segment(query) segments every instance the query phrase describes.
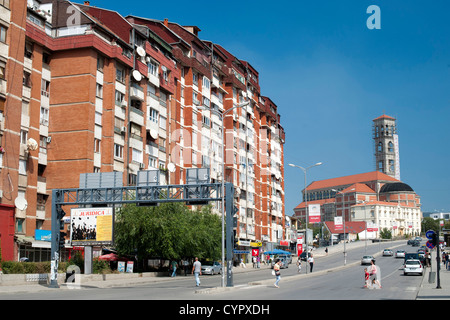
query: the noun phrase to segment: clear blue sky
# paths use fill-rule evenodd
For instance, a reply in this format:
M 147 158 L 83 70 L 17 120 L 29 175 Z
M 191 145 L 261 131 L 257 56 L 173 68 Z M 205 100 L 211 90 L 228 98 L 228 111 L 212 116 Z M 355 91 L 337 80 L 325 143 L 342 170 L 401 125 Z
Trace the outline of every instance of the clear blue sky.
M 166 18 L 181 25 L 196 25 L 201 29 L 200 38 L 220 44 L 237 57 L 250 62 L 260 73 L 261 93 L 271 98 L 277 105 L 286 134 L 285 153 L 285 193 L 286 215 L 292 215 L 294 207 L 301 202 L 301 191 L 304 187 L 302 170 L 286 165 L 292 163 L 305 167 L 320 161 L 325 164 L 309 171 L 308 182 L 375 170 L 374 151 L 372 139 L 372 120 L 384 113 L 398 119 L 401 180 L 411 186 L 421 197 L 423 211 L 450 210 L 450 128 L 450 23 L 448 19 L 450 4 L 447 0 L 421 1 L 379 0 L 275 1 L 257 0 L 193 2 L 189 1 L 119 1 L 91 0 L 91 5 L 117 11 L 123 15 L 131 14 L 161 20 Z M 381 10 L 381 30 L 369 30 L 365 24 L 370 15 L 366 11 L 370 5 L 377 5 Z

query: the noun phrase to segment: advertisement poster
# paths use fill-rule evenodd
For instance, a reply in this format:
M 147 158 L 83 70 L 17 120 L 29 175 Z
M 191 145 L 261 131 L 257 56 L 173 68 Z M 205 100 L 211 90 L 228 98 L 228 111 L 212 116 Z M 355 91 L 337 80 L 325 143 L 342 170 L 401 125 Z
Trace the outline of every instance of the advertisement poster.
M 133 273 L 133 269 L 134 263 L 133 261 L 127 261 L 127 265 L 126 272 L 129 273 Z
M 76 209 L 71 209 L 71 217 L 70 236 L 72 245 L 86 245 L 109 244 L 113 242 L 113 208 L 78 208 Z
M 118 271 L 122 273 L 125 272 L 125 261 L 118 261 Z
M 335 218 L 334 216 L 335 230 L 341 230 L 345 229 L 343 227 L 343 221 L 342 216 L 336 216 Z
M 320 214 L 320 205 L 318 204 L 310 204 L 309 206 L 308 204 L 309 218 L 309 223 L 320 223 L 321 219 Z

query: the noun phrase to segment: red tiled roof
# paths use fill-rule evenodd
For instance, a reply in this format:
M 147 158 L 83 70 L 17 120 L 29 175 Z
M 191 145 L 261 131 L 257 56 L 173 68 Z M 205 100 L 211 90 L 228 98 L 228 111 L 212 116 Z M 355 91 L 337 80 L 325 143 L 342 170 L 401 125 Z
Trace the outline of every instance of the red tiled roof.
M 353 175 L 317 181 L 312 182 L 308 187 L 308 191 L 319 189 L 331 188 L 332 187 L 349 185 L 357 183 L 362 183 L 366 182 L 379 180 L 380 181 L 390 181 L 401 182 L 394 178 L 379 171 L 371 172 Z
M 374 121 L 385 118 L 389 119 L 396 120 L 395 118 L 388 116 L 384 114 L 383 115 L 378 117 L 373 120 Z
M 321 205 L 329 203 L 335 203 L 335 198 L 333 198 L 329 199 L 313 200 L 308 201 L 308 205 L 313 204 L 319 204 Z M 297 207 L 296 206 L 294 210 L 296 209 L 300 209 L 305 208 L 305 202 L 301 202 Z
M 356 183 L 341 191 L 340 193 L 348 193 L 352 192 L 363 193 L 374 193 L 376 192 L 365 184 L 360 183 Z

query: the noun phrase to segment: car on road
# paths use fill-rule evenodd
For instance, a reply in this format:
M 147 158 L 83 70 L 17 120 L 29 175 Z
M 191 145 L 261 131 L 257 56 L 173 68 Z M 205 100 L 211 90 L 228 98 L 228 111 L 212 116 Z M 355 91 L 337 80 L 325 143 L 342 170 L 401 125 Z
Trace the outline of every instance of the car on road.
M 404 258 L 406 253 L 404 250 L 397 250 L 396 253 L 396 258 Z
M 376 259 L 371 255 L 364 255 L 361 259 L 361 265 L 370 264 L 371 264 L 371 261 Z
M 416 259 L 410 259 L 406 261 L 404 267 L 404 275 L 407 275 L 411 273 L 417 273 L 421 275 L 423 274 L 423 267 L 421 261 Z
M 208 274 L 212 275 L 217 274 L 221 274 L 222 272 L 222 267 L 220 263 L 216 261 L 212 262 L 203 262 L 201 266 L 201 270 L 202 274 Z
M 383 256 L 393 256 L 393 251 L 390 249 L 384 249 L 383 252 Z
M 414 247 L 416 247 L 420 246 L 420 241 L 416 240 L 414 240 L 411 245 Z

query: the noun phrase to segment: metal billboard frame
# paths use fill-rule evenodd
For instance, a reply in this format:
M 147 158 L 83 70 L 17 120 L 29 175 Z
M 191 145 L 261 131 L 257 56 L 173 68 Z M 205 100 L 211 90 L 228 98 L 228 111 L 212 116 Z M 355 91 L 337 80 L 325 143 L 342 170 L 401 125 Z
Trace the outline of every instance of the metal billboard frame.
M 200 183 L 198 184 L 168 185 L 152 185 L 130 186 L 99 188 L 79 188 L 57 189 L 52 189 L 51 213 L 52 211 L 51 224 L 51 273 L 50 288 L 60 288 L 57 282 L 58 264 L 60 253 L 60 232 L 63 228 L 64 224 L 61 219 L 66 215 L 61 206 L 70 205 L 114 205 L 132 203 L 140 205 L 153 205 L 158 203 L 177 202 L 184 202 L 193 205 L 197 204 L 202 204 L 214 201 L 222 201 L 222 183 Z M 233 287 L 232 263 L 234 242 L 233 221 L 233 217 L 236 211 L 233 203 L 234 195 L 234 187 L 232 183 L 226 182 L 225 186 L 226 226 L 226 245 L 228 249 L 226 255 L 227 287 Z

